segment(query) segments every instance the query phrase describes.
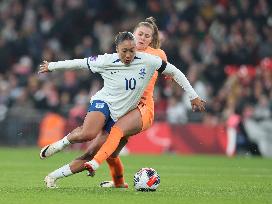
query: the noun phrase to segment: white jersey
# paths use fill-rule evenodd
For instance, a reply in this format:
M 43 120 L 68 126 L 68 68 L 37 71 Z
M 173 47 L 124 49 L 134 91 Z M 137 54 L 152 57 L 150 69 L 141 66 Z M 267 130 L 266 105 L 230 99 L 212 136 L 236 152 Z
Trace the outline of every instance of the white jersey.
M 96 59 L 89 58 L 88 63 L 89 67 L 92 71 L 100 73 L 104 81 L 104 87 L 93 96 L 91 100 L 101 100 L 107 103 L 110 109 L 112 119 L 116 120 L 131 110 L 136 108 L 145 89 L 148 84 L 154 73 L 162 64 L 162 60 L 158 57 L 154 57 L 150 58 L 150 56 L 142 53 L 137 53 L 137 54 L 131 64 L 127 65 L 121 62 L 117 53 L 110 55 L 104 55 L 100 56 Z
M 115 121 L 130 111 L 136 108 L 144 91 L 155 71 L 161 69 L 162 72 L 166 67 L 166 63 L 162 61 L 159 57 L 145 53 L 137 52 L 134 59 L 128 66 L 121 62 L 117 53 L 100 55 L 96 57 L 91 57 L 83 59 L 69 60 L 49 63 L 49 70 L 61 69 L 78 68 L 90 69 L 92 72 L 100 74 L 104 80 L 104 87 L 91 98 L 91 101 L 96 100 L 102 100 L 108 104 L 111 114 L 112 119 Z M 194 92 L 192 98 L 198 97 L 195 92 Z

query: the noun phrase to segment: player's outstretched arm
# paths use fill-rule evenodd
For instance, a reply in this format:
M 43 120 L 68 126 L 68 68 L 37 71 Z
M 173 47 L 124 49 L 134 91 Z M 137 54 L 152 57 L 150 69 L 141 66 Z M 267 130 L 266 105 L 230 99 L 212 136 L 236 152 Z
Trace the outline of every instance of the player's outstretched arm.
M 43 73 L 50 72 L 55 70 L 59 70 L 76 69 L 88 69 L 88 67 L 87 58 L 83 59 L 79 59 L 69 60 L 62 61 L 52 62 L 43 61 L 40 66 L 38 73 Z
M 186 77 L 182 72 L 173 65 L 169 63 L 168 62 L 165 66 L 164 70 L 161 72 L 165 75 L 172 77 L 186 92 L 188 94 L 191 101 L 192 109 L 194 111 L 198 110 L 202 112 L 205 111 L 205 101 L 200 98 L 195 91 Z M 165 63 L 164 61 L 163 63 Z

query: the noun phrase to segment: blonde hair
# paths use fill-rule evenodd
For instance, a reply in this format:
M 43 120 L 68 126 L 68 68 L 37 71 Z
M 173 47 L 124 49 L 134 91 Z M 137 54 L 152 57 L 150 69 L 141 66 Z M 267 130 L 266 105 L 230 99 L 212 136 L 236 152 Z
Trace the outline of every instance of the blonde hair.
M 156 23 L 156 19 L 153 17 L 149 17 L 144 20 L 146 21 L 143 21 L 137 24 L 135 28 L 134 29 L 134 33 L 136 29 L 142 26 L 145 26 L 151 28 L 153 32 L 152 35 L 152 40 L 150 44 L 151 47 L 156 49 L 160 48 L 161 44 L 159 37 L 159 31 Z

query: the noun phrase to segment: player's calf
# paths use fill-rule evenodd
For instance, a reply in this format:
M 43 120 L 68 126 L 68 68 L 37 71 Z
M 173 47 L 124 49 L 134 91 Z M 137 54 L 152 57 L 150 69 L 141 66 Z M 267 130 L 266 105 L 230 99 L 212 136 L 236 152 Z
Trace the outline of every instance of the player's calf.
M 68 141 L 67 136 L 64 137 L 64 138 L 52 144 L 46 146 L 41 149 L 40 154 L 40 158 L 43 159 L 44 159 L 51 156 L 56 153 L 62 150 L 66 147 L 71 144 L 69 140 Z

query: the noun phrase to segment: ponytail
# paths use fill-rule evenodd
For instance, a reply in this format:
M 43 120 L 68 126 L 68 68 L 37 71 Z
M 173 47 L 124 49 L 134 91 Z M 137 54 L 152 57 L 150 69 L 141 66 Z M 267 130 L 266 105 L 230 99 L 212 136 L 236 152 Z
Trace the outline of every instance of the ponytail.
M 153 28 L 153 32 L 151 46 L 152 47 L 156 49 L 160 48 L 161 44 L 159 37 L 159 32 L 158 28 L 156 24 L 156 21 L 154 17 L 149 17 L 145 19 L 145 22 L 147 22 L 151 24 Z

